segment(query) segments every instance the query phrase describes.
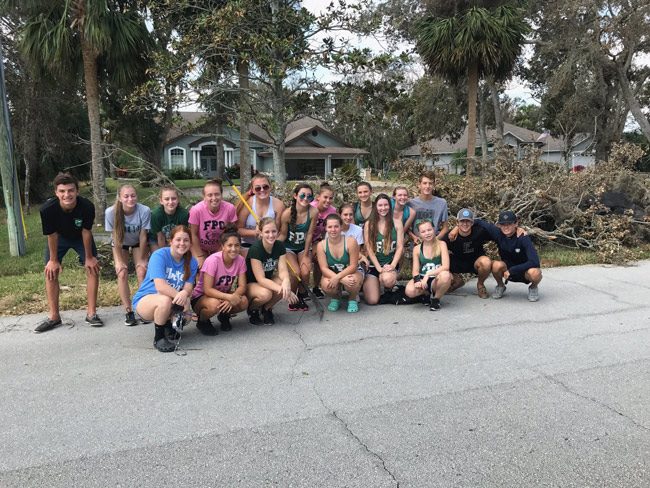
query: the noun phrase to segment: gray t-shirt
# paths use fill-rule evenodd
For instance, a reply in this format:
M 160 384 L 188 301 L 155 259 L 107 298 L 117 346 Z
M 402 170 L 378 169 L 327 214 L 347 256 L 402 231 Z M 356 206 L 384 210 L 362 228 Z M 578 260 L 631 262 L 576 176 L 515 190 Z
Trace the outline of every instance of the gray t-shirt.
M 408 204 L 416 213 L 416 217 L 414 221 L 412 230 L 415 235 L 419 236 L 417 225 L 418 221 L 423 220 L 430 220 L 433 224 L 435 233 L 438 234 L 443 223 L 448 220 L 448 208 L 446 200 L 440 197 L 435 196 L 430 200 L 423 200 L 418 197 L 411 199 Z
M 151 212 L 150 208 L 137 202 L 136 210 L 132 214 L 124 216 L 125 230 L 124 239 L 122 245 L 129 246 L 136 246 L 139 242 L 140 231 L 143 229 L 149 230 L 151 226 Z M 106 209 L 105 216 L 105 228 L 107 232 L 112 232 L 114 227 L 114 220 L 115 208 L 112 206 Z

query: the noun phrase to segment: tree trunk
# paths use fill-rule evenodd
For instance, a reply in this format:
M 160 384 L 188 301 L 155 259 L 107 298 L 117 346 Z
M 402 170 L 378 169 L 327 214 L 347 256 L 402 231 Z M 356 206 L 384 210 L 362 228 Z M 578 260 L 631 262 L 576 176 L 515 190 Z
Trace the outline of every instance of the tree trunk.
M 216 126 L 216 161 L 217 165 L 216 170 L 216 177 L 222 179 L 224 174 L 225 168 L 225 162 L 224 139 L 224 124 L 222 119 L 218 118 Z
M 104 214 L 106 207 L 106 193 L 104 167 L 102 158 L 101 137 L 100 112 L 100 104 L 97 60 L 98 56 L 86 40 L 82 38 L 81 43 L 83 62 L 85 88 L 90 131 L 91 145 L 91 165 L 93 197 L 95 205 L 96 215 L 96 221 L 100 223 L 104 223 Z
M 481 90 L 481 94 L 479 98 L 479 110 L 478 127 L 480 139 L 481 149 L 481 161 L 484 163 L 488 160 L 488 143 L 487 138 L 486 115 L 487 97 L 483 90 Z
M 644 113 L 642 112 L 641 107 L 636 97 L 631 88 L 630 83 L 624 68 L 617 63 L 616 67 L 619 80 L 623 94 L 631 112 L 647 140 L 650 141 L 650 123 Z
M 468 98 L 467 145 L 467 152 L 466 173 L 468 176 L 473 174 L 473 162 L 475 154 L 477 121 L 476 121 L 478 78 L 478 68 L 477 64 L 474 64 L 469 67 L 468 78 Z
M 276 183 L 280 185 L 285 185 L 287 178 L 286 174 L 285 155 L 285 144 L 284 129 L 279 129 L 283 132 L 280 134 L 278 130 L 275 135 L 277 141 L 272 148 L 274 173 L 273 178 Z
M 487 81 L 489 88 L 492 101 L 495 119 L 496 131 L 497 136 L 496 145 L 501 146 L 503 145 L 504 129 L 504 124 L 503 115 L 501 107 L 498 88 L 493 80 L 489 79 Z
M 247 190 L 252 177 L 251 158 L 249 140 L 250 140 L 249 121 L 247 116 L 248 110 L 249 71 L 248 63 L 244 61 L 239 61 L 237 67 L 239 83 L 239 104 L 240 108 L 239 112 L 240 142 L 240 184 L 242 193 Z
M 34 83 L 31 79 L 26 83 L 29 83 L 28 93 L 24 115 L 23 128 L 24 132 L 22 140 L 22 150 L 25 166 L 24 199 L 25 211 L 28 215 L 31 211 L 31 204 L 30 193 L 34 171 L 37 166 L 37 153 L 38 155 L 36 132 L 36 127 L 33 122 L 37 119 L 34 113 L 34 106 L 33 102 L 36 95 Z

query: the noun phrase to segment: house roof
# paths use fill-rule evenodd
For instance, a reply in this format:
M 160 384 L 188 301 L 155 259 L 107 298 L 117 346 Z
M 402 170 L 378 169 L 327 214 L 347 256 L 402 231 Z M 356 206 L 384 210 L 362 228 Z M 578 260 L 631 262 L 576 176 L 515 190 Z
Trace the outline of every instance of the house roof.
M 504 136 L 510 134 L 522 144 L 538 144 L 539 149 L 545 152 L 553 152 L 562 151 L 564 143 L 563 137 L 547 135 L 540 144 L 536 141 L 544 134 L 508 123 L 504 123 Z M 466 127 L 459 140 L 453 143 L 449 141 L 447 137 L 431 139 L 422 143 L 411 146 L 400 151 L 400 155 L 405 156 L 421 156 L 423 147 L 428 147 L 429 151 L 434 154 L 451 154 L 466 149 L 467 144 L 468 131 Z M 496 129 L 487 129 L 487 136 L 489 141 L 493 142 L 497 139 Z M 590 135 L 586 134 L 581 134 L 574 138 L 574 146 L 584 141 Z M 476 147 L 480 148 L 480 140 L 477 135 Z
M 289 146 L 285 148 L 285 155 L 289 157 L 310 156 L 318 156 L 327 157 L 328 155 L 335 156 L 344 156 L 355 157 L 369 154 L 369 152 L 363 149 L 348 147 L 321 147 L 299 146 Z M 267 157 L 273 154 L 269 151 L 264 151 L 257 154 L 263 157 Z

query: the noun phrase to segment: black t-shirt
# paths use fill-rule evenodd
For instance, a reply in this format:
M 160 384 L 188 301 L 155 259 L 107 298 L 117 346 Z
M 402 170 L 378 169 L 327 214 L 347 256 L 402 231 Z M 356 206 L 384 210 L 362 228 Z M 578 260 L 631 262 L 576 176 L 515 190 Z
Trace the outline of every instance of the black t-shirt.
M 49 199 L 41 206 L 40 211 L 41 219 L 42 223 L 43 235 L 50 235 L 56 233 L 68 239 L 76 239 L 81 238 L 82 229 L 92 230 L 95 216 L 95 208 L 92 202 L 83 197 L 78 196 L 76 206 L 69 212 L 64 211 L 61 207 L 58 198 L 54 197 Z
M 286 251 L 285 244 L 279 240 L 275 240 L 271 253 L 268 253 L 264 248 L 261 240 L 257 240 L 249 249 L 246 257 L 247 277 L 247 281 L 250 283 L 257 282 L 251 266 L 251 259 L 255 259 L 261 261 L 266 279 L 272 279 L 275 270 L 277 269 L 280 256 L 285 255 Z
M 448 234 L 441 239 L 447 243 L 450 255 L 450 267 L 453 273 L 455 269 L 468 268 L 472 269 L 475 261 L 481 256 L 485 255 L 484 244 L 492 240 L 489 234 L 483 229 L 477 225 L 472 225 L 471 234 L 465 237 L 458 234 L 454 241 L 450 242 L 448 238 Z

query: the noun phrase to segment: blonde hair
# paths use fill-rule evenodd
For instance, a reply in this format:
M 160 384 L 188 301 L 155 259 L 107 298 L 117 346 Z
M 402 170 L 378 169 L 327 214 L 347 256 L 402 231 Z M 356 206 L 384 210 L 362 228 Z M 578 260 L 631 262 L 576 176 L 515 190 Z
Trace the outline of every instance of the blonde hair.
M 135 187 L 130 184 L 124 184 L 119 187 L 117 193 L 115 202 L 113 207 L 114 209 L 114 217 L 112 237 L 115 247 L 121 247 L 124 239 L 125 231 L 125 223 L 123 206 L 120 198 L 122 191 L 126 188 L 132 188 L 135 192 Z

